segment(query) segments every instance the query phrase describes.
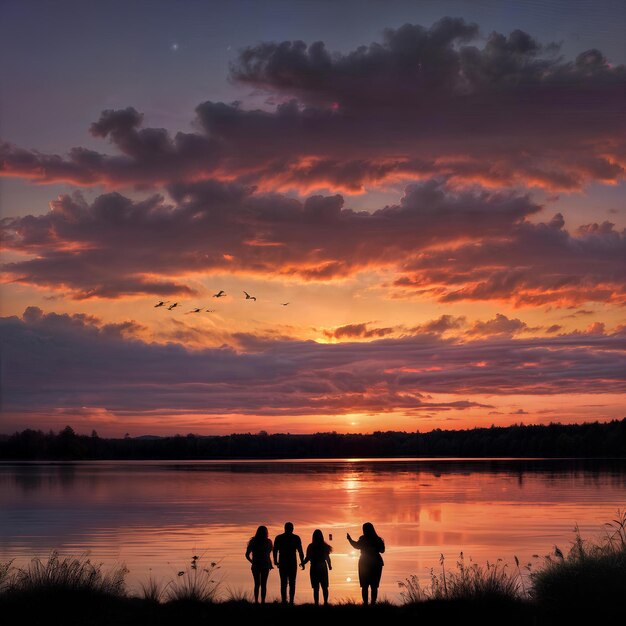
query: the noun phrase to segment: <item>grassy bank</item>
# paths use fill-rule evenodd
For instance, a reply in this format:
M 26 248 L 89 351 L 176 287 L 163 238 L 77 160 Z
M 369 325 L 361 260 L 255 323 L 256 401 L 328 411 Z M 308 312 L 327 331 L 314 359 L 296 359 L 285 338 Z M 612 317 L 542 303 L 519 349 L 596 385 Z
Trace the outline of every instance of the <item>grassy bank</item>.
M 46 561 L 35 559 L 25 568 L 14 567 L 11 563 L 0 564 L 0 614 L 3 624 L 54 625 L 163 625 L 193 623 L 256 622 L 276 624 L 321 621 L 327 625 L 358 621 L 384 620 L 391 623 L 404 623 L 427 620 L 462 620 L 467 623 L 549 625 L 584 619 L 605 620 L 618 618 L 626 609 L 626 516 L 626 512 L 607 524 L 605 537 L 599 542 L 585 541 L 577 532 L 567 553 L 555 546 L 535 572 L 530 564 L 504 564 L 500 562 L 483 566 L 465 561 L 463 554 L 451 568 L 442 556 L 440 567 L 424 585 L 414 576 L 400 582 L 401 604 L 382 603 L 366 608 L 348 601 L 319 608 L 308 604 L 290 607 L 274 603 L 257 607 L 243 597 L 220 587 L 217 563 L 200 564 L 196 557 L 175 579 L 163 585 L 151 580 L 145 582 L 139 595 L 129 595 L 125 585 L 126 568 L 106 572 L 87 558 L 61 558 L 55 553 Z

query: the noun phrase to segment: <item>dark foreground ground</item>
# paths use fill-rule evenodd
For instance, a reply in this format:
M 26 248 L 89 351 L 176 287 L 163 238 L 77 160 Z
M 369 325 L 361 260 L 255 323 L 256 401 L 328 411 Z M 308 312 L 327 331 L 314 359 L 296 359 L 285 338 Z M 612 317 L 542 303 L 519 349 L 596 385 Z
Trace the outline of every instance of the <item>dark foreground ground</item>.
M 433 600 L 409 606 L 382 604 L 372 607 L 350 604 L 333 605 L 326 607 L 303 605 L 291 607 L 272 604 L 256 606 L 246 602 L 205 603 L 197 602 L 170 602 L 161 604 L 138 598 L 100 596 L 89 594 L 72 593 L 62 594 L 57 593 L 51 596 L 39 594 L 10 594 L 0 598 L 0 623 L 6 626 L 79 626 L 147 626 L 226 625 L 230 626 L 268 624 L 275 626 L 317 623 L 321 626 L 368 626 L 373 623 L 388 626 L 399 624 L 433 624 L 530 625 L 535 626 L 584 623 L 601 624 L 612 622 L 621 623 L 626 611 L 626 599 L 618 598 L 614 606 L 595 606 L 592 597 L 588 606 L 570 610 L 562 606 L 551 608 L 528 601 L 478 602 L 469 601 Z

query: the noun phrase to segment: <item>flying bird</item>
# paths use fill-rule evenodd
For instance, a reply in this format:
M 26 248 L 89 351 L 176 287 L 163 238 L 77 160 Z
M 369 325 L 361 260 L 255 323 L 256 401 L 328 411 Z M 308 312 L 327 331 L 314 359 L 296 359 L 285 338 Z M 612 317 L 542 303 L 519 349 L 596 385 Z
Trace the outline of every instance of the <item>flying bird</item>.
M 250 295 L 245 291 L 242 292 L 246 295 L 246 300 L 251 300 L 255 301 L 258 299 L 255 297 Z
M 155 305 L 154 304 L 154 308 L 158 308 L 163 306 L 169 301 L 159 301 L 159 303 Z
M 187 313 L 198 313 L 202 311 L 202 308 L 196 308 L 192 310 Z
M 216 311 L 212 309 L 208 309 L 207 308 L 206 312 L 212 313 Z
M 220 290 L 220 291 L 212 296 L 215 298 L 220 298 L 226 296 L 226 293 L 222 290 Z
M 281 303 L 281 306 L 286 306 L 290 304 L 291 303 L 287 302 L 285 303 Z
M 168 307 L 168 311 L 169 309 L 170 311 L 178 306 L 178 303 L 176 302 L 172 304 Z

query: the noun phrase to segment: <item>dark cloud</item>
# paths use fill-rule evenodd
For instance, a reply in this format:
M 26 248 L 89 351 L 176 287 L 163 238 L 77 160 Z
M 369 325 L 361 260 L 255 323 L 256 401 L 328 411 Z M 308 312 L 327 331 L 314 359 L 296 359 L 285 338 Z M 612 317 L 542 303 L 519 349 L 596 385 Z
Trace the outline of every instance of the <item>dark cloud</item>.
M 324 330 L 323 333 L 326 337 L 336 339 L 362 339 L 381 338 L 394 333 L 396 329 L 389 327 L 376 327 L 372 328 L 368 326 L 368 323 L 357 323 L 340 326 L 332 330 Z
M 582 51 L 574 60 L 561 57 L 557 45 L 541 43 L 519 29 L 507 35 L 493 32 L 483 40 L 476 25 L 446 17 L 429 28 L 410 24 L 384 31 L 382 40 L 342 54 L 328 51 L 323 41 L 308 45 L 301 41 L 265 42 L 244 49 L 230 69 L 233 81 L 271 92 L 278 103 L 274 110 L 247 110 L 239 103 L 203 102 L 196 108 L 198 132 L 170 134 L 162 128 L 142 128 L 142 115 L 131 108 L 105 112 L 91 127 L 92 135 L 109 139 L 120 154 L 112 156 L 83 148 L 73 148 L 67 156 L 48 155 L 7 144 L 0 145 L 0 174 L 44 182 L 67 181 L 80 184 L 145 185 L 176 181 L 194 181 L 208 176 L 225 178 L 242 177 L 267 189 L 328 189 L 351 192 L 389 180 L 403 180 L 443 175 L 459 181 L 477 182 L 497 187 L 525 184 L 551 189 L 577 189 L 591 181 L 615 182 L 623 178 L 626 161 L 626 67 L 612 65 L 599 50 Z
M 530 326 L 525 322 L 517 318 L 510 318 L 503 314 L 497 313 L 494 318 L 486 320 L 476 320 L 469 324 L 465 316 L 455 316 L 446 314 L 413 327 L 408 328 L 402 325 L 390 327 L 371 326 L 372 322 L 354 323 L 343 325 L 333 329 L 326 329 L 321 332 L 326 338 L 349 341 L 360 339 L 379 339 L 385 337 L 424 336 L 430 334 L 437 338 L 447 333 L 447 338 L 459 341 L 468 339 L 473 340 L 482 337 L 512 337 L 520 333 L 533 334 L 543 330 L 547 333 L 553 334 L 563 328 L 559 325 L 552 325 L 546 328 L 539 326 Z M 605 324 L 596 322 L 582 332 L 589 334 L 605 334 Z M 620 327 L 614 332 L 620 332 Z
M 586 316 L 593 315 L 594 311 L 590 310 L 580 309 L 574 312 L 574 313 L 563 316 L 563 319 L 570 318 L 576 318 L 582 316 Z
M 553 333 L 557 332 L 562 329 L 562 326 L 557 324 L 552 324 L 554 325 L 550 325 L 546 330 L 547 333 Z
M 284 41 L 280 43 L 262 43 L 244 49 L 231 69 L 232 76 L 236 80 L 297 97 L 310 104 L 334 105 L 357 110 L 373 107 L 387 107 L 402 108 L 416 104 L 423 108 L 425 97 L 432 97 L 436 94 L 451 93 L 461 88 L 459 77 L 461 69 L 460 55 L 454 44 L 469 42 L 478 36 L 478 26 L 460 19 L 444 18 L 429 29 L 416 25 L 406 24 L 397 30 L 385 29 L 382 42 L 360 47 L 346 55 L 329 52 L 321 40 L 308 46 L 304 41 Z
M 511 336 L 524 331 L 537 330 L 536 328 L 529 328 L 527 324 L 521 320 L 516 318 L 512 319 L 503 314 L 497 313 L 494 319 L 483 321 L 477 321 L 467 330 L 467 334 L 471 336 L 483 336 L 498 335 Z
M 133 337 L 134 322 L 107 326 L 90 316 L 47 314 L 32 306 L 21 316 L 0 319 L 0 336 L 3 346 L 3 410 L 10 414 L 63 410 L 67 413 L 90 406 L 119 415 L 158 412 L 174 416 L 179 413 L 285 415 L 401 410 L 411 412 L 460 409 L 484 406 L 465 398 L 475 394 L 523 394 L 622 393 L 626 382 L 626 334 L 572 334 L 549 338 L 519 339 L 496 337 L 465 342 L 442 339 L 430 334 L 362 342 L 328 344 L 282 339 L 259 344 L 255 352 L 242 352 L 227 346 L 210 349 L 189 349 L 178 343 L 148 343 Z M 439 402 L 432 394 L 452 394 L 455 398 Z
M 466 318 L 463 316 L 455 316 L 447 314 L 443 314 L 439 318 L 428 321 L 411 329 L 412 334 L 431 333 L 440 335 L 453 330 L 457 330 L 464 326 L 466 322 Z
M 178 277 L 215 271 L 292 275 L 314 280 L 327 280 L 370 267 L 399 266 L 434 244 L 505 235 L 519 222 L 541 209 L 526 196 L 482 190 L 456 191 L 442 181 L 433 180 L 409 186 L 399 203 L 368 213 L 345 209 L 342 196 L 313 196 L 304 201 L 277 194 L 265 194 L 235 183 L 208 182 L 170 185 L 168 189 L 174 205 L 158 195 L 136 202 L 115 192 L 97 197 L 91 205 L 79 194 L 61 196 L 45 215 L 3 219 L 0 223 L 5 247 L 33 257 L 3 265 L 5 275 L 20 283 L 68 290 L 75 298 L 114 297 L 132 294 L 191 295 L 194 288 Z
M 197 133 L 178 133 L 172 138 L 166 129 L 154 128 L 140 128 L 144 117 L 133 108 L 103 111 L 99 120 L 91 125 L 90 132 L 95 137 L 108 138 L 121 154 L 112 156 L 81 147 L 72 148 L 66 157 L 46 154 L 33 150 L 26 150 L 7 142 L 0 142 L 0 176 L 20 176 L 43 183 L 66 182 L 81 185 L 103 184 L 111 187 L 166 184 L 176 179 L 193 179 L 214 171 L 219 162 L 220 151 L 216 141 Z
M 573 236 L 565 229 L 563 217 L 558 213 L 549 223 L 532 223 L 525 221 L 516 224 L 506 236 L 426 251 L 405 265 L 406 275 L 396 280 L 396 286 L 422 294 L 426 293 L 443 302 L 453 302 L 471 300 L 508 300 L 519 306 L 551 304 L 556 305 L 578 305 L 585 302 L 610 302 L 620 304 L 626 303 L 626 291 L 623 277 L 626 273 L 626 231 L 617 232 L 612 224 L 590 225 L 581 229 Z

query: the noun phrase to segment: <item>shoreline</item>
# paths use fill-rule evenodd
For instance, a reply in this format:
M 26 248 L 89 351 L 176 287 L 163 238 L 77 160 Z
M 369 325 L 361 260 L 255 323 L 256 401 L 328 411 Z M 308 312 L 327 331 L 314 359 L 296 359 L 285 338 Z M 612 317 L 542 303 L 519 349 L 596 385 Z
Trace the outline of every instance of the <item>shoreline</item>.
M 138 464 L 158 463 L 187 465 L 200 463 L 209 464 L 231 463 L 244 464 L 271 462 L 290 464 L 323 463 L 404 463 L 455 462 L 470 463 L 493 462 L 533 462 L 590 461 L 611 462 L 626 461 L 626 456 L 605 457 L 599 456 L 592 457 L 580 456 L 528 456 L 492 457 L 486 456 L 478 457 L 428 456 L 423 457 L 407 456 L 384 456 L 378 457 L 250 457 L 180 458 L 179 459 L 162 457 L 148 458 L 123 458 L 73 459 L 12 459 L 0 458 L 0 465 L 35 465 L 39 464 L 54 465 L 73 465 L 102 463 L 121 464 L 127 463 Z

